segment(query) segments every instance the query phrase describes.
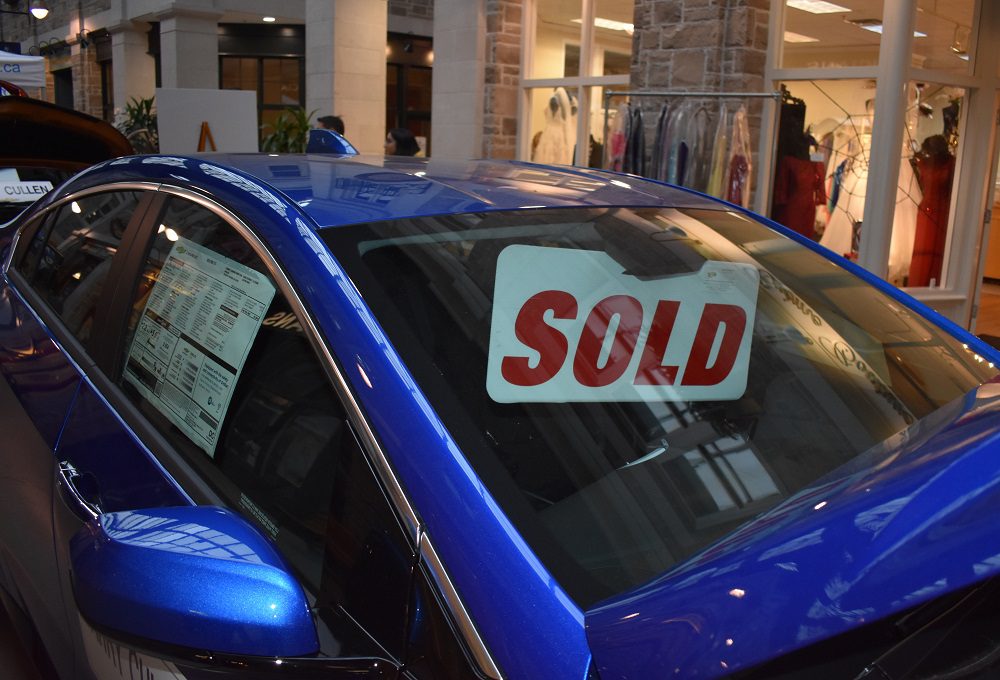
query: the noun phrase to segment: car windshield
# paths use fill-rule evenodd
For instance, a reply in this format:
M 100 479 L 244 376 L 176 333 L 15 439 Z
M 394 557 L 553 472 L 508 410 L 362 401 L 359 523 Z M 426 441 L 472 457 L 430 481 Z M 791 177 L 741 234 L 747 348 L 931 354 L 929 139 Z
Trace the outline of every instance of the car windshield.
M 851 273 L 749 217 L 719 209 L 580 208 L 523 210 L 404 219 L 323 230 L 321 234 L 354 281 L 410 371 L 487 487 L 533 549 L 573 598 L 583 607 L 644 583 L 861 454 L 873 450 L 994 376 L 997 370 L 944 331 Z

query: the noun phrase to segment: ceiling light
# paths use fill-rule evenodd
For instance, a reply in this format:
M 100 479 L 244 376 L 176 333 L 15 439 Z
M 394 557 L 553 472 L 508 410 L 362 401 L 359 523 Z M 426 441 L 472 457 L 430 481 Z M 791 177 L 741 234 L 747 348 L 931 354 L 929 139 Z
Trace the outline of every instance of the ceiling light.
M 790 7 L 815 14 L 825 14 L 845 12 L 851 12 L 850 8 L 843 7 L 823 0 L 787 0 L 786 5 Z
M 595 17 L 593 22 L 594 26 L 611 30 L 623 31 L 631 35 L 634 33 L 634 24 L 599 17 Z M 582 24 L 582 19 L 575 19 L 571 21 L 574 23 Z
M 272 16 L 264 16 L 263 18 L 262 16 L 262 21 L 268 23 L 272 23 L 276 21 L 276 18 Z
M 49 14 L 49 10 L 45 1 L 46 0 L 30 0 L 29 5 L 29 13 L 36 19 L 41 20 L 46 18 Z
M 803 43 L 818 42 L 818 39 L 805 35 L 789 31 L 784 31 L 784 42 L 791 43 Z
M 883 21 L 876 19 L 860 19 L 858 20 L 849 20 L 848 23 L 851 23 L 861 28 L 881 35 L 883 32 Z M 920 31 L 914 30 L 913 36 L 917 38 L 927 37 L 926 33 Z

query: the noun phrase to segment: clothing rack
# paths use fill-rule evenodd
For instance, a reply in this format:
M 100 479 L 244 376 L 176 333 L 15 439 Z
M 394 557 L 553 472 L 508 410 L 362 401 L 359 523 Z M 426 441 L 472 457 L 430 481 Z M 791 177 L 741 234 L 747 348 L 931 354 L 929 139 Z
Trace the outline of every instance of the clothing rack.
M 603 93 L 603 109 L 604 113 L 603 128 L 604 149 L 601 164 L 607 164 L 609 102 L 612 98 L 621 97 L 697 98 L 736 99 L 771 99 L 777 104 L 781 102 L 783 97 L 782 91 L 762 92 L 711 91 L 707 92 L 675 91 L 653 91 L 607 90 Z M 766 145 L 774 146 L 781 107 L 776 105 L 771 116 L 771 125 L 769 129 L 761 131 L 762 149 Z M 758 195 L 770 196 L 770 175 L 774 162 L 774 151 L 772 147 L 770 157 L 766 161 L 767 176 L 762 172 L 758 174 L 762 181 L 758 182 Z M 767 204 L 757 200 L 757 212 L 764 212 Z
M 630 97 L 691 98 L 717 98 L 721 99 L 748 98 L 770 98 L 779 103 L 784 95 L 781 91 L 765 92 L 701 92 L 679 91 L 638 91 L 606 90 L 603 94 L 603 110 L 604 114 L 603 127 L 603 139 L 607 150 L 609 100 L 615 97 Z M 773 123 L 776 127 L 776 114 Z

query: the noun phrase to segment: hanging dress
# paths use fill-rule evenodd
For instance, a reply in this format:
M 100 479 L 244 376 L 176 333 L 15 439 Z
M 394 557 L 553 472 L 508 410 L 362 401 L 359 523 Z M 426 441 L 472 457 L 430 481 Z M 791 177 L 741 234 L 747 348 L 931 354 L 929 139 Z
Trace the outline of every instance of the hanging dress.
M 751 176 L 752 170 L 750 136 L 746 110 L 745 106 L 741 106 L 734 115 L 731 147 L 728 164 L 726 183 L 724 188 L 726 200 L 745 208 L 749 208 Z
M 727 151 L 729 135 L 729 114 L 725 104 L 721 104 L 718 120 L 714 137 L 710 176 L 706 193 L 721 198 L 723 194 L 723 185 L 726 174 Z
M 955 167 L 955 157 L 951 155 L 929 156 L 918 154 L 913 159 L 922 184 L 923 196 L 918 208 L 913 250 L 909 273 L 908 286 L 930 286 L 932 280 L 940 284 L 948 222 L 952 184 Z

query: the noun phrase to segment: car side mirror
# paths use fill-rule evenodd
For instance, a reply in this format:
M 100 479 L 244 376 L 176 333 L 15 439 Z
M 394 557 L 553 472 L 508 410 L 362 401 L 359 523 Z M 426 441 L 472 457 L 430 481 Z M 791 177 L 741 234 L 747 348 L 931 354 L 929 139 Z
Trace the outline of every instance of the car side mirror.
M 313 655 L 319 648 L 316 630 L 303 591 L 269 541 L 238 514 L 218 507 L 190 506 L 106 513 L 87 523 L 71 540 L 71 557 L 74 594 L 80 614 L 94 626 L 161 643 L 224 653 L 274 657 Z

